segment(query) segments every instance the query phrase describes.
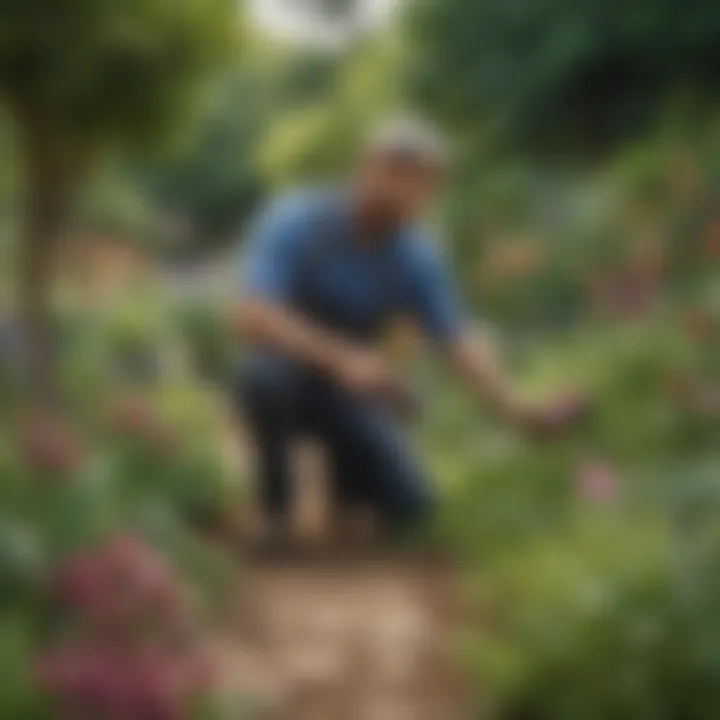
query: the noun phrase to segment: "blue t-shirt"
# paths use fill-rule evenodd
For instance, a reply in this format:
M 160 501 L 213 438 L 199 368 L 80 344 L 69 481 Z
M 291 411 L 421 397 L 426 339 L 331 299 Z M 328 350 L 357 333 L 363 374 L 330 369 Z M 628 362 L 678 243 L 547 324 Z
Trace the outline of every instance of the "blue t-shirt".
M 294 192 L 274 202 L 262 213 L 252 228 L 245 244 L 240 275 L 241 292 L 244 296 L 276 301 L 300 312 L 320 325 L 358 339 L 368 339 L 377 333 L 394 315 L 413 317 L 433 339 L 441 343 L 451 342 L 461 332 L 464 322 L 454 290 L 432 240 L 423 230 L 413 227 L 405 228 L 375 242 L 363 242 L 358 236 L 348 195 L 332 190 Z

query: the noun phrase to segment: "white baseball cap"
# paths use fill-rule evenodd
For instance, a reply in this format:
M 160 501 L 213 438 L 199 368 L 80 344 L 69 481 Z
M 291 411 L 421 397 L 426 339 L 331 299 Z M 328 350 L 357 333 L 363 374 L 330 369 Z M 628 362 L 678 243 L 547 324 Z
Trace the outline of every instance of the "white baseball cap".
M 381 154 L 402 157 L 445 170 L 452 166 L 452 152 L 448 140 L 434 124 L 418 116 L 406 115 L 383 120 L 370 132 L 366 146 L 366 153 L 370 155 Z

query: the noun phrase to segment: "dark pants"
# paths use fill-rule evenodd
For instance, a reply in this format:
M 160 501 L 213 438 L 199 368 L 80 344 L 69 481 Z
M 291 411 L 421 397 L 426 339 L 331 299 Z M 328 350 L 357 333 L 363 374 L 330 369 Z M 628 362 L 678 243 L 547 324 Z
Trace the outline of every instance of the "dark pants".
M 356 396 L 321 378 L 299 374 L 277 376 L 258 370 L 247 372 L 240 383 L 239 396 L 244 416 L 249 423 L 257 451 L 260 500 L 264 511 L 271 517 L 283 517 L 288 513 L 292 500 L 289 454 L 293 440 L 300 436 L 318 438 L 328 455 L 333 477 L 334 500 L 341 509 L 362 505 L 374 507 L 391 525 L 402 525 L 421 520 L 430 514 L 434 501 L 422 472 L 405 441 L 400 423 L 387 411 L 376 404 Z

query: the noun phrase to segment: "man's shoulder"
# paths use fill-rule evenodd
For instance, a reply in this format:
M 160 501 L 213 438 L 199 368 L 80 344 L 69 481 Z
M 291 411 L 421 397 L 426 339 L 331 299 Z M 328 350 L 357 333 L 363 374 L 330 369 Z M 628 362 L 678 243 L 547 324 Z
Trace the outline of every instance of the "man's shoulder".
M 334 188 L 323 186 L 310 186 L 290 189 L 278 195 L 271 201 L 268 212 L 273 216 L 287 222 L 298 222 L 303 223 L 324 218 L 337 206 L 338 194 Z
M 329 193 L 322 188 L 297 188 L 282 192 L 267 200 L 250 224 L 245 233 L 248 238 L 250 247 L 272 247 L 277 252 L 293 254 L 310 243 L 311 238 L 315 236 L 321 218 L 329 215 L 326 209 L 330 204 Z M 289 254 L 286 259 L 292 259 Z

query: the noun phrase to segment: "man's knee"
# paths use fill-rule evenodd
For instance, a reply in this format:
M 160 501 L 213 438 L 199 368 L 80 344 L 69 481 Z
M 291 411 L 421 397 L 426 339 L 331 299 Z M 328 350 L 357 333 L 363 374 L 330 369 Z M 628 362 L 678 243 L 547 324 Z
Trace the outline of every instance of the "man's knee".
M 433 516 L 437 505 L 432 485 L 427 477 L 425 468 L 414 452 L 405 432 L 400 428 L 395 420 L 382 413 L 373 417 L 366 415 L 365 438 L 368 442 L 367 451 L 371 459 L 376 495 L 382 510 L 389 520 L 400 524 L 422 522 Z
M 349 486 L 353 493 L 360 493 L 364 501 L 372 503 L 389 522 L 401 524 L 421 521 L 433 514 L 436 502 L 422 466 L 417 460 L 406 438 L 406 434 L 395 418 L 383 408 L 365 400 L 331 388 L 320 399 L 325 415 L 324 431 L 331 445 L 341 451 L 340 480 Z
M 389 520 L 394 524 L 402 525 L 423 523 L 433 518 L 437 507 L 437 501 L 430 484 L 420 472 L 416 471 L 403 477 L 388 477 L 388 481 L 382 493 L 383 510 Z

